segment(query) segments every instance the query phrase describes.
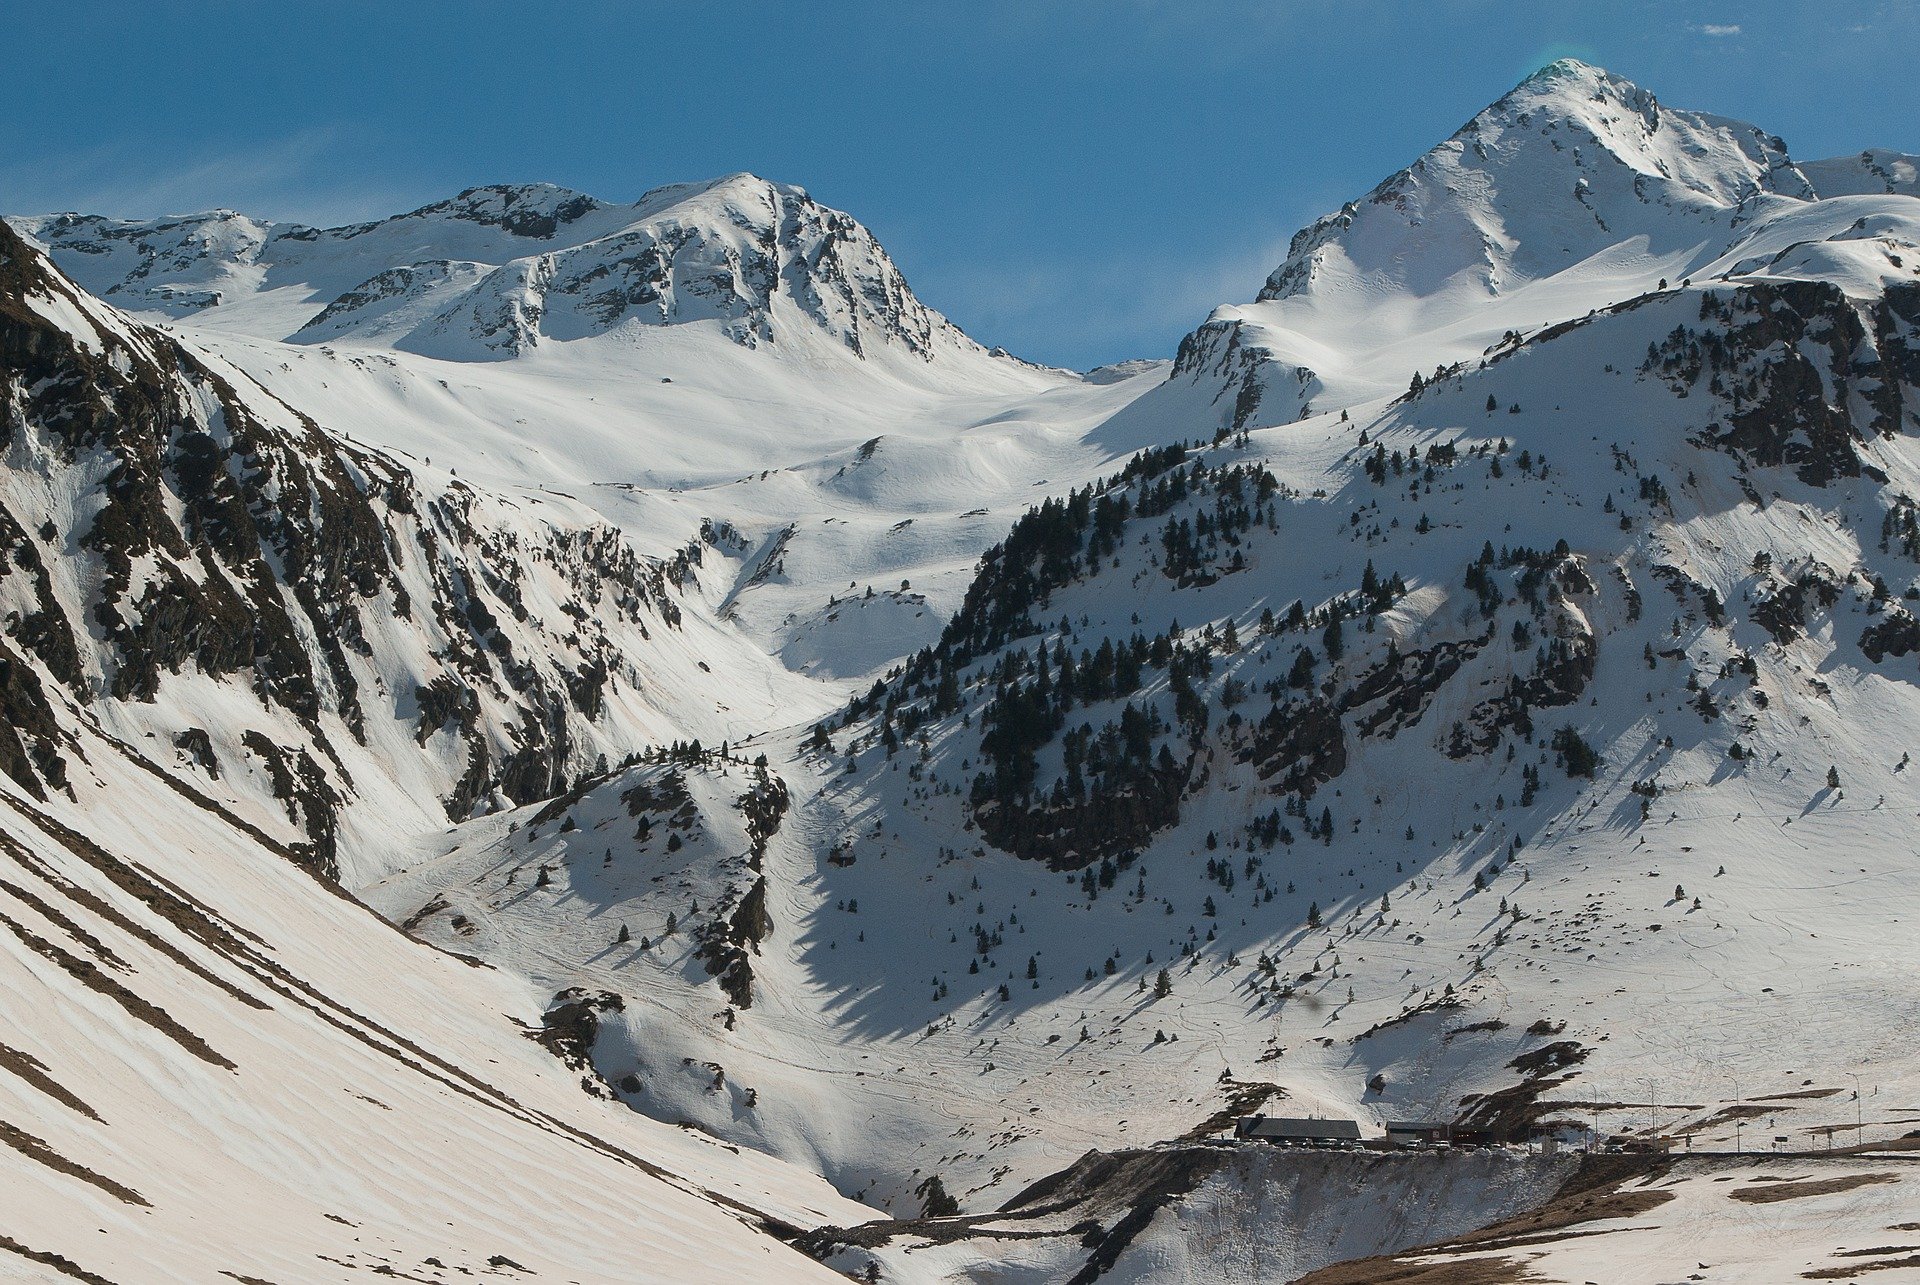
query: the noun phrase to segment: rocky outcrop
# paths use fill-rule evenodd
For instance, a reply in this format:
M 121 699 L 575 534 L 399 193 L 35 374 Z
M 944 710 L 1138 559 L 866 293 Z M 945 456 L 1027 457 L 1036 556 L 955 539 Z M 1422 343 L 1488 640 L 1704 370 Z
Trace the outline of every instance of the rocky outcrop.
M 358 792 L 346 763 L 349 742 L 367 743 L 372 720 L 406 720 L 425 753 L 457 765 L 442 797 L 448 815 L 460 818 L 499 800 L 525 804 L 562 791 L 598 758 L 610 690 L 628 672 L 623 650 L 678 622 L 665 567 L 641 556 L 611 527 L 514 523 L 460 484 L 433 494 L 387 456 L 351 446 L 157 332 L 128 322 L 81 295 L 11 230 L 0 225 L 0 452 L 0 588 L 8 637 L 0 647 L 0 692 L 7 730 L 0 738 L 0 769 L 36 793 L 65 781 L 57 707 L 105 700 L 150 705 L 178 675 L 231 684 L 300 730 L 292 741 L 235 726 L 221 739 L 245 739 L 267 805 L 287 814 L 302 862 L 321 875 L 335 874 L 337 814 Z M 206 728 L 168 728 L 184 748 L 212 774 L 216 769 Z M 527 605 L 536 593 L 559 599 L 560 612 L 541 620 Z
M 730 887 L 698 934 L 697 954 L 710 975 L 718 979 L 720 987 L 738 1009 L 750 1008 L 753 1001 L 753 957 L 775 926 L 767 907 L 767 880 L 762 870 L 767 846 L 791 803 L 786 784 L 763 767 L 754 768 L 754 784 L 737 802 L 750 842 L 747 865 L 752 881 Z

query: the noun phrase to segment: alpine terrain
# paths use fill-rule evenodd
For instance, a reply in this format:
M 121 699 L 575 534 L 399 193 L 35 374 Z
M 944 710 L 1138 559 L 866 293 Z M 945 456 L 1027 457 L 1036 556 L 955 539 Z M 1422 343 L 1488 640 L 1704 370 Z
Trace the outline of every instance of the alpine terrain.
M 982 347 L 918 298 L 868 229 L 795 187 L 740 173 L 615 203 L 545 185 L 481 187 L 381 221 L 318 229 L 220 211 L 133 223 L 78 213 L 8 217 L 0 238 L 0 1277 L 49 1281 L 660 1280 L 974 1282 L 1760 1281 L 1920 1277 L 1920 982 L 1911 965 L 1920 882 L 1920 158 L 1881 149 L 1805 162 L 1761 127 L 1680 109 L 1599 68 L 1562 60 L 1535 74 L 1404 170 L 1298 232 L 1266 283 L 1203 319 L 1170 358 L 1074 373 Z M 1300 1148 L 1237 1136 L 1263 1116 L 1323 1142 Z

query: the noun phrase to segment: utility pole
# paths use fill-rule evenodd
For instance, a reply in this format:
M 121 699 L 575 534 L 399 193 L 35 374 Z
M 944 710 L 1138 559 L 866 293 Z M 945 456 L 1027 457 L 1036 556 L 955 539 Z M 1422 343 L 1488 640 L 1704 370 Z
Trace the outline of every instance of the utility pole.
M 1849 1076 L 1853 1080 L 1855 1088 L 1854 1097 L 1856 1108 L 1856 1146 L 1862 1145 L 1862 1104 L 1859 1078 L 1857 1074 L 1849 1072 Z

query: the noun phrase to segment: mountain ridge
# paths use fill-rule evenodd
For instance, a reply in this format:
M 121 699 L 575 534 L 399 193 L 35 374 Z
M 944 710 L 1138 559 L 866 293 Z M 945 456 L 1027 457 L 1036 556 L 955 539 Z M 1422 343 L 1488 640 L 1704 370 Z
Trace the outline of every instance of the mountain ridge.
M 47 247 L 61 267 L 110 302 L 208 321 L 238 310 L 253 334 L 306 342 L 374 339 L 460 361 L 516 356 L 547 338 L 587 338 L 630 320 L 659 325 L 714 320 L 736 344 L 771 343 L 786 324 L 811 323 L 861 357 L 869 344 L 896 345 L 920 360 L 983 352 L 940 315 L 921 305 L 873 235 L 855 220 L 816 202 L 802 189 L 741 172 L 711 180 L 655 187 L 624 207 L 549 184 L 485 185 L 392 217 L 331 228 L 261 222 L 228 210 L 140 223 L 69 214 L 11 218 L 16 230 Z M 439 286 L 424 314 L 398 332 L 359 325 L 368 306 L 391 300 L 396 275 Z M 778 298 L 798 315 L 776 320 Z M 261 293 L 277 297 L 264 309 Z

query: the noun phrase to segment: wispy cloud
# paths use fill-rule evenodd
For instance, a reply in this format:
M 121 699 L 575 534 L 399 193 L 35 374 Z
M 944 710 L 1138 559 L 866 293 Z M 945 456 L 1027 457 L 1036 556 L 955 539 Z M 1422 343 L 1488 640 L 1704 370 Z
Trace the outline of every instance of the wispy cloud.
M 1693 29 L 1700 34 L 1711 37 L 1734 37 L 1742 34 L 1742 26 L 1738 24 L 1721 24 L 1707 23 L 1696 25 Z
M 0 197 L 6 214 L 69 210 L 133 218 L 189 213 L 225 207 L 264 217 L 319 223 L 339 223 L 390 212 L 406 204 L 408 196 L 384 184 L 370 184 L 352 177 L 364 168 L 351 162 L 340 130 L 317 128 L 248 145 L 189 153 L 157 154 L 151 149 L 127 145 L 104 146 L 61 156 L 0 164 Z

